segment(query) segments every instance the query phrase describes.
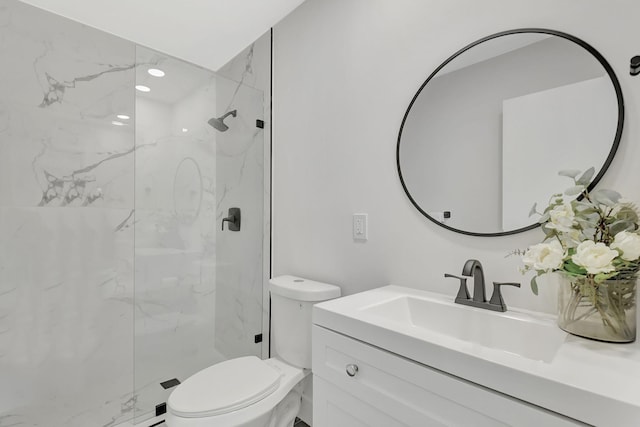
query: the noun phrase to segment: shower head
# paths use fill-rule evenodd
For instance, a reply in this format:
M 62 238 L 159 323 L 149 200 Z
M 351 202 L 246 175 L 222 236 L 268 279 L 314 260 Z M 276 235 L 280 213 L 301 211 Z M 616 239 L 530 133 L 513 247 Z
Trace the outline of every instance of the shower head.
M 230 115 L 234 117 L 236 117 L 237 113 L 237 110 L 233 110 L 226 113 L 222 116 L 218 118 L 212 118 L 208 120 L 208 124 L 209 124 L 217 130 L 221 132 L 228 130 L 228 126 L 224 123 L 224 119 L 228 116 Z

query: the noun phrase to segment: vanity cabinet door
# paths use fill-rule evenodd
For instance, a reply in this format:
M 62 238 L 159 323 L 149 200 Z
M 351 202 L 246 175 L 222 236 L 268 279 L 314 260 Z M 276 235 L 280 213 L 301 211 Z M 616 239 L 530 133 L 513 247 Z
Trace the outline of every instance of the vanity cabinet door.
M 410 426 L 414 427 L 437 426 L 463 426 L 486 427 L 510 426 L 535 427 L 563 427 L 585 425 L 574 420 L 463 380 L 318 326 L 313 325 L 314 427 L 378 427 Z
M 333 384 L 315 375 L 314 380 L 313 427 L 331 426 L 332 427 L 405 427 L 406 425 L 383 412 L 384 407 L 379 409 L 358 398 L 350 394 Z

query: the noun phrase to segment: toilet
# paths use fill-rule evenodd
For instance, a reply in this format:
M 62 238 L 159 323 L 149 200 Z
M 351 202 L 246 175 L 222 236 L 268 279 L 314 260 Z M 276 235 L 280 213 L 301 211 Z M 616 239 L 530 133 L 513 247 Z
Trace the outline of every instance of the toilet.
M 292 427 L 300 408 L 305 378 L 311 373 L 311 317 L 312 307 L 315 303 L 339 297 L 342 291 L 336 286 L 287 275 L 270 279 L 272 353 L 275 349 L 275 356 L 266 360 L 253 356 L 241 357 L 219 363 L 202 370 L 187 379 L 172 392 L 167 402 L 167 415 L 165 422 L 168 427 Z

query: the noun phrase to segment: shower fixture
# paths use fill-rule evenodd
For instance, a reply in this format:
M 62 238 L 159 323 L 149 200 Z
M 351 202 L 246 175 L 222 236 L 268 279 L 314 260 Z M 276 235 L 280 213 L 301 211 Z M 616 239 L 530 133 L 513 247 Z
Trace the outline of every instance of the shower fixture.
M 237 110 L 233 110 L 226 113 L 222 116 L 218 118 L 212 118 L 208 120 L 208 124 L 209 124 L 217 130 L 221 132 L 228 130 L 228 126 L 224 123 L 224 119 L 228 116 L 230 115 L 234 117 L 236 117 L 237 113 Z

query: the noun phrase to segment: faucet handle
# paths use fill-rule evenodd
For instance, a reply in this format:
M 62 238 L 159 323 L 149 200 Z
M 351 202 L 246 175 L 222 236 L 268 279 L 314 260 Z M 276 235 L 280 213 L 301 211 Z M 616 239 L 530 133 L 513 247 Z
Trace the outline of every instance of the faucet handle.
M 501 291 L 501 286 L 514 286 L 520 288 L 521 284 L 512 282 L 493 282 L 494 288 L 492 295 L 490 299 L 489 304 L 499 307 L 502 312 L 506 311 L 507 307 L 503 299 Z
M 457 302 L 461 300 L 469 300 L 470 298 L 467 287 L 466 283 L 467 279 L 466 277 L 462 277 L 451 274 L 445 273 L 444 276 L 446 278 L 454 278 L 459 279 L 460 283 L 460 285 L 457 296 L 456 295 L 455 301 Z

